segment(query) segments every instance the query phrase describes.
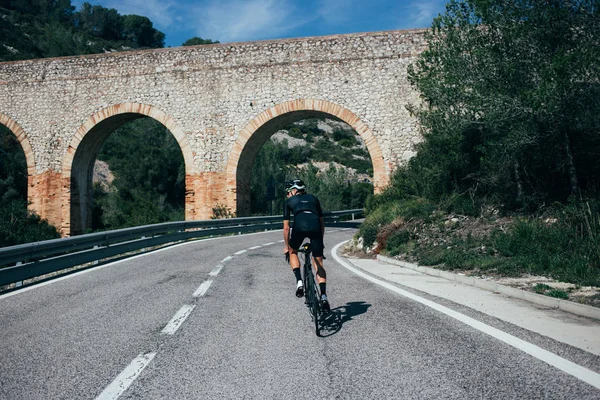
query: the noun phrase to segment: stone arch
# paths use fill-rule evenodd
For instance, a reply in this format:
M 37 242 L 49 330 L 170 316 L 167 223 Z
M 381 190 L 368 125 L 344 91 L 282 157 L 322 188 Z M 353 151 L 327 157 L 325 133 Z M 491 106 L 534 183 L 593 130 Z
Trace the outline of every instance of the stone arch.
M 371 130 L 351 111 L 337 104 L 325 100 L 305 99 L 298 99 L 279 104 L 262 112 L 251 121 L 240 133 L 230 152 L 226 169 L 227 181 L 227 204 L 236 210 L 239 216 L 249 215 L 251 166 L 257 153 L 264 143 L 277 129 L 297 120 L 313 117 L 332 117 L 348 124 L 360 135 L 364 142 L 370 155 L 373 167 L 374 190 L 379 191 L 389 183 L 389 175 L 385 168 L 385 164 L 380 146 Z
M 97 153 L 104 140 L 118 127 L 127 122 L 144 117 L 151 117 L 165 126 L 173 135 L 178 143 L 183 155 L 185 166 L 186 176 L 191 174 L 193 169 L 193 155 L 186 135 L 171 117 L 164 112 L 150 105 L 135 103 L 122 103 L 107 107 L 93 114 L 84 124 L 79 127 L 70 142 L 62 162 L 62 177 L 66 187 L 63 203 L 62 219 L 63 223 L 62 231 L 71 235 L 82 233 L 91 223 L 91 186 L 93 167 Z M 190 206 L 186 195 L 186 217 Z
M 27 135 L 23 129 L 18 123 L 8 116 L 0 112 L 0 123 L 6 127 L 13 132 L 20 144 L 25 155 L 27 167 L 27 173 L 29 177 L 33 176 L 35 174 L 36 170 L 34 155 L 32 148 Z

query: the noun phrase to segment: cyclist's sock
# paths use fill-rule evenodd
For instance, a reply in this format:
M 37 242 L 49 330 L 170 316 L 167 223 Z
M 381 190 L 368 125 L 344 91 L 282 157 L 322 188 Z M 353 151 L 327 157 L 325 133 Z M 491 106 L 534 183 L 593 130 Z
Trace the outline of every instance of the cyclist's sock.
M 293 272 L 296 278 L 296 281 L 300 281 L 301 279 L 301 277 L 300 268 L 295 268 L 294 267 Z
M 320 291 L 322 295 L 326 295 L 326 283 L 324 282 L 320 283 L 319 284 Z

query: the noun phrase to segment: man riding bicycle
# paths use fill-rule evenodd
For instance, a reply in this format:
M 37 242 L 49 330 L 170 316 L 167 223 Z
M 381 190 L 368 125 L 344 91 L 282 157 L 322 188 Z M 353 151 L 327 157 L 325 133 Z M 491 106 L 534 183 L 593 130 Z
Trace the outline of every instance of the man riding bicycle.
M 325 311 L 329 311 L 330 307 L 326 293 L 326 272 L 323 266 L 323 254 L 324 246 L 323 242 L 324 228 L 323 215 L 319 200 L 313 195 L 307 194 L 305 185 L 302 180 L 296 179 L 286 183 L 287 199 L 284 206 L 283 217 L 283 232 L 285 244 L 284 253 L 289 254 L 290 265 L 297 281 L 296 296 L 303 297 L 303 284 L 300 271 L 300 261 L 298 257 L 298 251 L 304 239 L 309 237 L 313 254 L 313 265 L 316 270 L 317 279 L 321 294 L 321 302 Z M 294 215 L 294 225 L 290 235 L 290 215 Z

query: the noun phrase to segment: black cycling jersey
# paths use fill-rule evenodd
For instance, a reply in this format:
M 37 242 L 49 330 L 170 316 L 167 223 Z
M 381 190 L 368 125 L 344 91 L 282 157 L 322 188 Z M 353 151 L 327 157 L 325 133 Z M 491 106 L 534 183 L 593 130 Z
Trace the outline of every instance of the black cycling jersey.
M 301 225 L 305 222 L 310 223 L 316 219 L 318 222 L 318 218 L 324 216 L 318 199 L 314 196 L 310 194 L 298 194 L 287 199 L 284 206 L 283 217 L 284 220 L 290 220 L 290 216 L 294 214 L 294 227 L 299 227 L 299 222 Z
M 304 238 L 310 238 L 313 250 L 313 256 L 318 257 L 323 257 L 323 234 L 320 219 L 323 215 L 319 200 L 315 196 L 308 194 L 301 194 L 290 197 L 286 201 L 284 207 L 284 220 L 290 220 L 290 216 L 294 214 L 294 223 L 289 243 L 290 247 L 294 249 L 298 249 Z

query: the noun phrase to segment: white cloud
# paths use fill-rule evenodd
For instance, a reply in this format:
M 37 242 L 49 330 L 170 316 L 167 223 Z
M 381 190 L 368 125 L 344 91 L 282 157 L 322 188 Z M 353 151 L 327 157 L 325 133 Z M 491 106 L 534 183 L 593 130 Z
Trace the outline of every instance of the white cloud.
M 417 1 L 410 4 L 409 9 L 410 9 L 409 16 L 410 14 L 409 21 L 412 26 L 425 26 L 429 27 L 434 17 L 435 17 L 441 12 L 443 12 L 444 8 L 440 0 L 429 0 L 427 1 Z
M 360 5 L 358 1 L 354 0 L 320 0 L 317 9 L 317 14 L 327 25 L 339 25 L 350 21 L 354 10 Z
M 255 40 L 280 36 L 306 23 L 309 19 L 301 15 L 301 11 L 288 0 L 229 0 L 223 1 L 212 0 L 196 7 L 193 23 L 198 36 L 224 42 Z

